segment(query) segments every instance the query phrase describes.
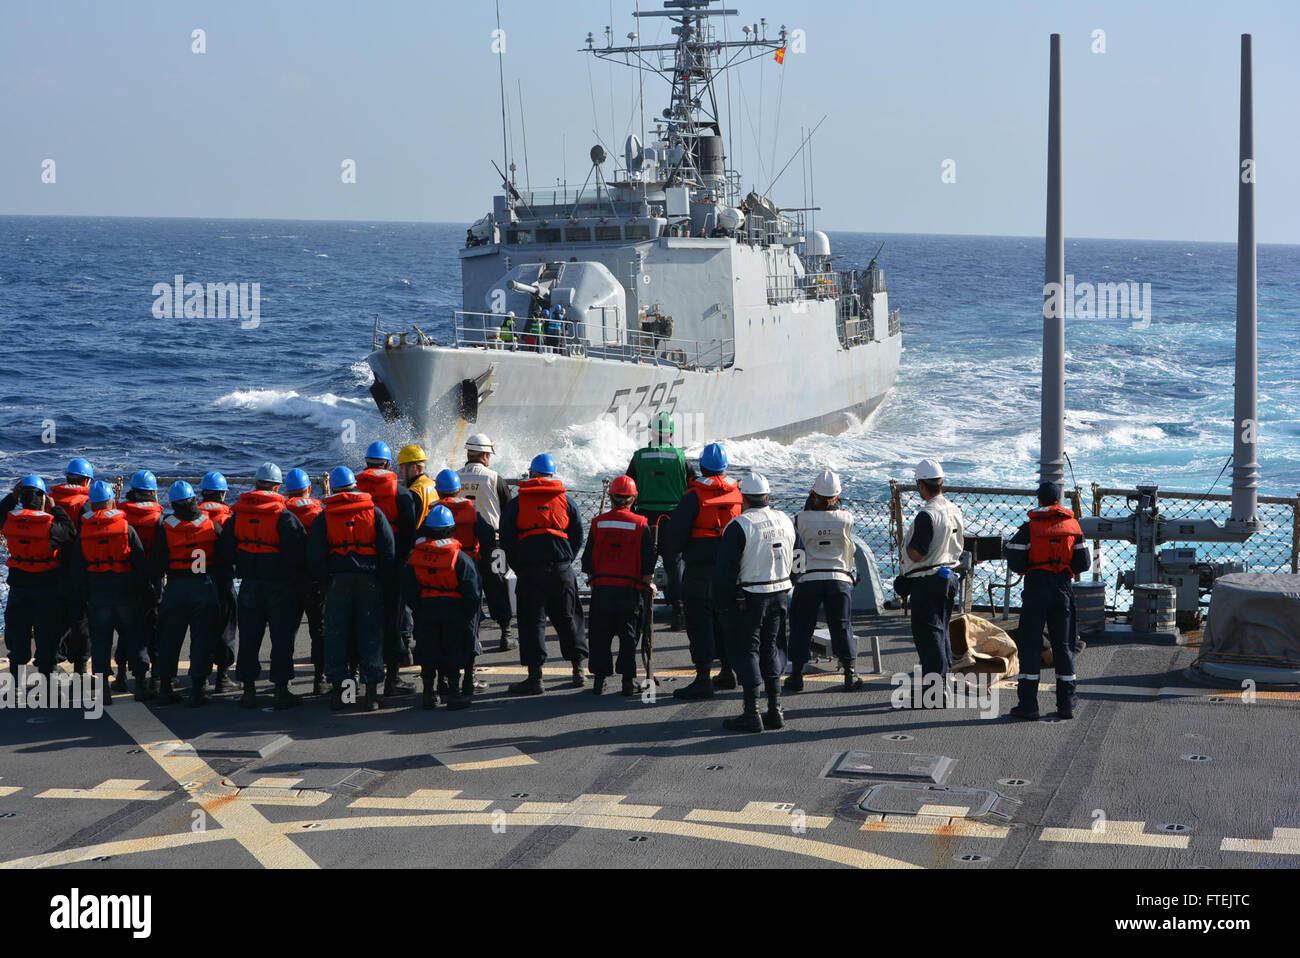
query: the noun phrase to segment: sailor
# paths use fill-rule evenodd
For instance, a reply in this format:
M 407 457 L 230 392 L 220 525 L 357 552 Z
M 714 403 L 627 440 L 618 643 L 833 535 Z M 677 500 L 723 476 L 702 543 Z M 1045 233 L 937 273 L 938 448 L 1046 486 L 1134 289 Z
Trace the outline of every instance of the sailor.
M 673 511 L 685 495 L 688 485 L 697 475 L 695 468 L 685 458 L 684 450 L 674 445 L 675 421 L 669 413 L 659 411 L 651 427 L 649 444 L 635 453 L 625 473 L 635 481 L 640 492 L 635 510 L 646 519 L 657 540 L 658 555 L 663 558 L 666 578 L 666 598 L 671 608 L 671 631 L 680 631 L 685 626 L 681 593 L 682 559 L 680 555 L 670 553 L 668 547 L 667 523 Z
M 472 679 L 481 597 L 476 565 L 457 536 L 457 523 L 453 510 L 440 504 L 431 510 L 403 570 L 403 600 L 414 609 L 417 662 L 420 666 L 423 686 L 422 707 L 429 711 L 436 707 L 435 672 L 448 681 L 447 707 L 451 710 L 467 709 L 472 703 Z
M 326 695 L 332 690 L 324 674 L 324 638 L 323 634 L 324 596 L 319 584 L 304 567 L 293 578 L 292 584 L 300 612 L 295 618 L 295 632 L 303 612 L 307 618 L 311 647 L 310 656 L 314 671 L 313 696 Z M 285 476 L 283 489 L 286 499 L 286 507 L 298 520 L 309 535 L 314 522 L 322 510 L 321 502 L 311 496 L 312 489 L 309 475 L 303 469 L 294 469 Z
M 499 550 L 497 542 L 501 514 L 510 500 L 510 488 L 489 465 L 495 448 L 489 437 L 483 434 L 473 434 L 466 442 L 467 463 L 459 472 L 462 496 L 473 502 L 478 516 L 486 522 L 492 532 L 490 546 L 486 541 L 481 544 L 478 562 L 478 570 L 489 616 L 499 626 L 501 633 L 498 651 L 507 652 L 517 648 L 517 644 L 510 636 L 511 607 L 504 552 Z
M 516 320 L 515 313 L 511 310 L 502 321 L 499 329 L 498 338 L 509 349 L 515 349 Z
M 377 687 L 385 672 L 382 653 L 383 603 L 382 578 L 391 577 L 395 554 L 395 543 L 391 525 L 367 494 L 357 491 L 354 473 L 342 466 L 330 472 L 330 486 L 334 493 L 323 501 L 323 513 L 314 524 L 308 539 L 308 561 L 314 577 L 324 588 L 326 599 L 324 627 L 326 674 L 332 686 L 330 709 L 342 710 L 349 690 L 349 646 L 354 640 L 360 660 L 361 678 L 366 687 L 364 709 L 375 712 L 382 706 Z
M 454 524 L 454 537 L 459 541 L 462 555 L 477 565 L 485 550 L 489 554 L 496 549 L 496 533 L 477 512 L 473 501 L 461 495 L 462 485 L 458 472 L 445 468 L 435 478 L 435 488 L 440 497 L 438 505 L 450 511 Z M 472 658 L 469 665 L 456 665 L 453 670 L 465 669 L 463 694 L 470 697 L 476 688 L 487 689 L 485 679 L 476 682 Z M 473 657 L 483 654 L 478 635 L 480 615 L 473 616 Z M 475 593 L 481 598 L 481 584 Z M 450 681 L 449 673 L 444 673 L 446 680 Z M 443 691 L 441 678 L 438 691 Z
M 770 487 L 766 477 L 753 473 L 740 483 L 744 511 L 727 525 L 718 548 L 713 592 L 718 605 L 724 607 L 731 621 L 727 634 L 730 658 L 745 695 L 742 715 L 723 721 L 724 728 L 734 731 L 758 732 L 783 728 L 785 723 L 780 701 L 780 678 L 787 664 L 787 630 L 796 534 L 790 518 L 769 506 Z M 767 709 L 760 718 L 756 701 L 760 685 L 766 689 Z
M 395 538 L 398 562 L 403 562 L 413 542 L 418 524 L 414 513 L 415 505 L 409 496 L 404 499 L 400 494 L 402 487 L 397 473 L 391 470 L 392 452 L 385 442 L 376 441 L 367 448 L 365 460 L 367 468 L 356 476 L 357 491 L 369 494 L 392 528 Z M 384 618 L 383 655 L 386 671 L 385 698 L 414 692 L 414 686 L 401 680 L 399 676 L 400 667 L 412 665 L 410 649 L 411 631 L 410 612 L 400 604 L 400 585 L 396 576 L 397 566 L 393 578 L 382 582 L 384 590 Z
M 1073 643 L 1076 625 L 1072 583 L 1074 577 L 1091 569 L 1091 556 L 1081 528 L 1072 510 L 1061 506 L 1061 487 L 1054 483 L 1042 483 L 1037 490 L 1038 509 L 1029 510 L 1029 517 L 1005 547 L 1009 572 L 1025 576 L 1022 597 L 1022 612 L 1016 641 L 1022 670 L 1017 682 L 1018 704 L 1009 711 L 1012 716 L 1030 721 L 1039 719 L 1038 695 L 1044 624 L 1052 647 L 1056 682 L 1057 716 L 1071 720 L 1078 705 Z
M 851 594 L 856 577 L 852 514 L 838 507 L 842 487 L 839 475 L 826 470 L 815 481 L 804 510 L 795 516 L 796 550 L 795 585 L 790 606 L 791 639 L 790 646 L 791 672 L 783 686 L 786 691 L 803 691 L 803 670 L 810 658 L 812 637 L 819 614 L 823 609 L 832 640 L 832 650 L 844 671 L 844 689 L 849 692 L 863 689 L 863 683 L 855 670 L 857 651 L 852 627 Z
M 55 667 L 61 627 L 61 553 L 76 539 L 76 527 L 69 515 L 47 492 L 47 488 L 40 476 L 28 475 L 0 503 L 0 533 L 8 544 L 7 581 L 9 592 L 4 613 L 5 635 L 10 671 L 16 681 L 21 678 L 19 670 L 33 660 L 33 634 L 35 641 L 35 665 L 42 674 L 49 676 Z
M 566 313 L 563 305 L 557 304 L 552 308 L 550 321 L 546 324 L 548 345 L 557 350 L 566 340 L 565 323 Z
M 943 702 L 948 700 L 947 678 L 952 662 L 949 629 L 958 583 L 953 571 L 960 561 L 964 546 L 964 521 L 960 509 L 943 495 L 945 475 L 939 462 L 927 458 L 916 467 L 915 476 L 923 505 L 904 535 L 905 548 L 899 580 L 911 602 L 911 627 L 923 674 L 924 690 L 914 690 L 913 696 L 920 696 L 932 688 L 942 689 Z
M 396 546 L 396 557 L 391 588 L 398 608 L 399 641 L 395 649 L 400 659 L 395 662 L 390 654 L 385 656 L 386 670 L 385 696 L 405 695 L 414 692 L 414 685 L 400 680 L 397 665 L 406 666 L 412 663 L 413 623 L 412 610 L 400 603 L 400 570 L 404 565 L 415 538 L 429 511 L 438 502 L 438 495 L 432 480 L 426 473 L 427 455 L 419 445 L 407 445 L 400 450 L 398 456 L 399 484 L 397 502 L 398 520 L 393 529 Z
M 187 482 L 179 481 L 170 486 L 168 494 L 172 512 L 161 522 L 151 555 L 151 574 L 155 582 L 167 577 L 159 609 L 159 663 L 155 668 L 160 677 L 158 700 L 163 705 L 179 702 L 182 697 L 173 689 L 181 650 L 188 630 L 190 638 L 190 705 L 196 707 L 211 702 L 204 690 L 213 666 L 213 656 L 220 641 L 219 594 L 231 577 L 229 569 L 221 560 L 216 547 L 223 527 L 210 513 L 200 508 L 194 489 Z
M 635 695 L 636 653 L 644 615 L 649 614 L 646 599 L 653 596 L 654 544 L 647 518 L 631 511 L 639 493 L 635 481 L 624 474 L 610 484 L 612 510 L 595 517 L 582 556 L 581 567 L 592 586 L 589 632 L 594 695 L 602 694 L 606 679 L 617 671 L 622 677 L 622 695 Z M 620 640 L 617 666 L 611 657 L 612 643 L 615 636 Z
M 60 603 L 61 617 L 60 654 L 71 663 L 74 673 L 85 673 L 90 648 L 86 605 L 84 599 L 65 584 L 61 591 Z M 64 483 L 55 486 L 49 490 L 50 497 L 69 515 L 78 531 L 88 504 L 89 483 L 94 479 L 94 469 L 85 458 L 77 458 L 68 463 Z
M 214 661 L 217 671 L 213 691 L 219 694 L 230 691 L 232 687 L 228 674 L 229 667 L 236 663 L 237 645 L 236 641 L 238 610 L 237 596 L 232 578 L 217 585 L 220 611 L 219 616 L 219 641 L 214 651 Z M 225 502 L 228 490 L 228 482 L 221 472 L 209 471 L 202 477 L 199 488 L 200 496 L 199 507 L 222 528 L 227 524 L 230 516 L 230 508 Z
M 572 688 L 585 686 L 584 662 L 588 655 L 583 615 L 572 560 L 581 552 L 583 537 L 581 517 L 557 477 L 554 459 L 546 453 L 532 459 L 527 480 L 519 483 L 519 496 L 506 505 L 501 517 L 500 542 L 517 577 L 516 596 L 521 663 L 528 669 L 527 679 L 508 687 L 513 695 L 542 695 L 542 669 L 547 657 L 544 626 L 548 617 L 559 639 L 562 656 L 572 664 Z
M 262 671 L 260 655 L 265 634 L 270 633 L 270 676 L 275 688 L 273 706 L 278 711 L 300 705 L 302 700 L 288 689 L 293 676 L 294 645 L 300 614 L 293 582 L 305 573 L 305 530 L 279 491 L 284 477 L 278 465 L 265 461 L 255 473 L 255 489 L 244 493 L 234 504 L 220 538 L 219 553 L 224 564 L 234 568 L 241 582 L 238 598 L 239 642 L 237 676 L 244 690 L 239 703 L 244 708 L 258 708 L 256 685 Z
M 736 482 L 725 475 L 727 456 L 721 444 L 713 443 L 705 448 L 699 460 L 703 478 L 692 480 L 668 523 L 669 555 L 684 558 L 682 589 L 685 622 L 696 678 L 692 683 L 674 691 L 674 698 L 695 699 L 712 697 L 714 689 L 736 689 L 736 677 L 729 662 L 725 639 L 727 625 L 713 593 L 715 564 L 724 527 L 742 511 L 742 498 Z M 710 669 L 715 656 L 720 661 L 720 672 L 711 682 Z
M 157 629 L 161 584 L 147 575 L 136 620 L 139 631 L 132 643 L 123 644 L 119 641 L 116 658 L 119 669 L 118 681 L 112 691 L 127 692 L 126 675 L 132 663 L 131 653 L 140 656 L 134 661 L 152 667 L 158 660 Z M 124 501 L 118 507 L 125 513 L 128 523 L 138 536 L 146 555 L 151 556 L 155 539 L 162 520 L 162 507 L 157 498 L 157 480 L 152 472 L 141 470 L 132 475 Z M 142 675 L 136 672 L 136 701 L 149 701 L 157 696 L 158 678 L 156 671 L 146 684 Z
M 97 691 L 103 705 L 111 704 L 110 680 L 112 676 L 113 635 L 117 632 L 119 655 L 124 651 L 139 690 L 147 689 L 148 654 L 140 647 L 141 632 L 138 620 L 148 577 L 148 558 L 139 537 L 129 523 L 125 512 L 115 508 L 113 488 L 106 482 L 96 480 L 89 489 L 89 511 L 83 516 L 78 548 L 69 550 L 71 577 L 87 602 L 91 648 L 92 672 L 102 683 Z
M 523 339 L 525 349 L 532 351 L 538 351 L 544 334 L 543 321 L 543 312 L 536 304 L 530 314 Z

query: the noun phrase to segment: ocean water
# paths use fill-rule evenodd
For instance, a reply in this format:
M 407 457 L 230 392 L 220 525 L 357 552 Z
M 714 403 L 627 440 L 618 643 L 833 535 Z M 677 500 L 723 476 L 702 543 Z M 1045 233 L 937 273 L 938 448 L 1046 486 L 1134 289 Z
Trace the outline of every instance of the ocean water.
M 460 300 L 458 258 L 465 225 L 0 217 L 0 478 L 35 472 L 54 479 L 73 456 L 83 456 L 114 476 L 146 467 L 160 474 L 196 474 L 211 469 L 247 476 L 265 459 L 315 472 L 356 460 L 371 437 L 403 442 L 401 431 L 382 422 L 369 395 L 368 351 L 376 312 L 389 330 L 417 325 L 435 338 L 445 334 Z M 897 387 L 872 419 L 837 437 L 813 435 L 787 446 L 764 440 L 732 443 L 731 457 L 769 474 L 779 491 L 797 492 L 826 466 L 842 471 L 851 497 L 879 498 L 922 457 L 940 458 L 954 483 L 1024 486 L 1035 479 L 1038 441 L 1043 243 L 1038 239 L 838 233 L 831 236 L 834 253 L 863 266 L 881 243 L 892 306 L 901 309 L 906 347 Z M 1150 282 L 1150 324 L 1079 319 L 1067 323 L 1067 448 L 1077 481 L 1120 485 L 1149 480 L 1169 489 L 1203 492 L 1214 482 L 1231 452 L 1235 248 L 1229 244 L 1069 240 L 1066 269 L 1079 283 Z M 1292 496 L 1300 490 L 1300 396 L 1295 349 L 1300 340 L 1300 247 L 1262 246 L 1259 251 L 1261 463 L 1263 492 Z M 154 288 L 179 274 L 188 282 L 259 283 L 260 323 L 252 329 L 238 319 L 156 318 Z M 622 469 L 632 451 L 631 441 L 607 425 L 570 428 L 553 451 L 572 484 L 589 487 Z M 518 472 L 539 449 L 507 447 L 499 459 L 504 472 Z M 344 445 L 349 421 L 358 444 Z

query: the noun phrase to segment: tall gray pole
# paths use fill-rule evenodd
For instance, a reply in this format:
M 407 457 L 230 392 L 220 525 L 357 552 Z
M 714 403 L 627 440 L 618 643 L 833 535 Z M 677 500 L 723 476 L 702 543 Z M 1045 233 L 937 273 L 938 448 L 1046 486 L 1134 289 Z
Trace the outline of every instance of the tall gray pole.
M 1061 73 L 1060 34 L 1053 34 L 1051 38 L 1048 137 L 1048 164 L 1041 414 L 1040 481 L 1064 484 L 1065 338 L 1063 195 L 1061 113 Z
M 1237 250 L 1236 373 L 1234 404 L 1234 462 L 1232 496 L 1232 520 L 1239 522 L 1248 522 L 1256 519 L 1259 470 L 1258 460 L 1257 333 L 1257 267 L 1254 217 L 1255 164 L 1253 126 L 1252 38 L 1248 33 L 1241 36 L 1240 153 L 1238 169 L 1239 213 Z

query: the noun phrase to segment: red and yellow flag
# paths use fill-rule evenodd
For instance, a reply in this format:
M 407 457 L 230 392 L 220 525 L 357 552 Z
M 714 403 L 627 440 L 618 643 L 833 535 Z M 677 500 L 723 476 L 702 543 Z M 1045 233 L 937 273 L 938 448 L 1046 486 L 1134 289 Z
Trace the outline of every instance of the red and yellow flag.
M 776 50 L 775 55 L 775 59 L 778 64 L 783 65 L 786 57 L 786 47 L 781 47 Z

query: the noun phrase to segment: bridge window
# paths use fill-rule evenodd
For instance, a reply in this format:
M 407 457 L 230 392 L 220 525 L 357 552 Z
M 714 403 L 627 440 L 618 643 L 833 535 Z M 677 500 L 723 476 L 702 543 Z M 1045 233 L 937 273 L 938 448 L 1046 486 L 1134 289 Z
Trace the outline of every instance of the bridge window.
M 591 241 L 591 231 L 589 227 L 569 227 L 565 229 L 565 241 L 571 243 L 583 243 Z
M 507 243 L 511 245 L 530 245 L 534 243 L 534 235 L 532 230 L 520 229 L 515 228 L 507 231 Z
M 537 241 L 540 244 L 549 244 L 561 242 L 561 230 L 558 228 L 539 228 L 536 233 Z
M 616 242 L 622 240 L 622 228 L 619 226 L 597 226 L 595 229 L 596 241 L 600 242 L 605 241 L 611 241 Z

